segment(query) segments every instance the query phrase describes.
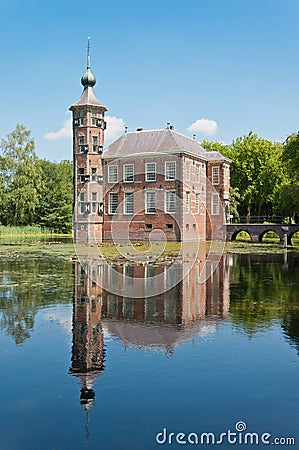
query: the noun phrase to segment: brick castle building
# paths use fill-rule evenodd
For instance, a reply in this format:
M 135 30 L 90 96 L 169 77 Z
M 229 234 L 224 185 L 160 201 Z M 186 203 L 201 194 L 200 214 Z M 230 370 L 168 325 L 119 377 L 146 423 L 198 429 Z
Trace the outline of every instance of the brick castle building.
M 162 239 L 169 241 L 187 241 L 213 239 L 221 239 L 224 227 L 229 215 L 229 191 L 230 181 L 229 170 L 230 160 L 216 151 L 208 152 L 195 140 L 176 132 L 173 126 L 168 123 L 166 129 L 146 130 L 138 129 L 134 132 L 127 132 L 127 127 L 121 137 L 104 149 L 105 115 L 107 108 L 98 101 L 93 90 L 96 80 L 90 69 L 90 50 L 88 44 L 87 68 L 81 80 L 84 89 L 80 98 L 70 109 L 73 114 L 74 201 L 74 239 L 76 243 L 88 244 L 105 241 L 147 240 L 152 231 L 157 240 Z

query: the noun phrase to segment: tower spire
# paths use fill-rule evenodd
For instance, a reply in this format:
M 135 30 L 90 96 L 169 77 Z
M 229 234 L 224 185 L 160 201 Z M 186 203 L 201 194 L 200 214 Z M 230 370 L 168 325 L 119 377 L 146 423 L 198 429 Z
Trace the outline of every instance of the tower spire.
M 85 72 L 81 79 L 81 83 L 84 87 L 84 88 L 89 86 L 92 87 L 96 84 L 96 79 L 90 69 L 90 38 L 91 37 L 87 36 L 87 67 Z
M 90 70 L 90 36 L 87 36 L 87 41 L 88 39 L 87 46 L 87 69 L 89 68 Z

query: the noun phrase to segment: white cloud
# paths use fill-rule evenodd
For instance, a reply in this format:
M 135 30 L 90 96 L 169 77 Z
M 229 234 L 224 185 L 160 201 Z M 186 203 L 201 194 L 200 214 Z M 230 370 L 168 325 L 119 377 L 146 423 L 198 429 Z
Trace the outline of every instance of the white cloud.
M 187 131 L 195 133 L 199 133 L 203 135 L 210 136 L 216 134 L 216 133 L 218 129 L 218 125 L 216 121 L 203 118 L 197 120 L 193 123 L 187 128 Z
M 59 130 L 55 132 L 52 131 L 45 133 L 44 138 L 48 140 L 52 140 L 64 138 L 68 138 L 72 137 L 72 118 L 70 118 L 64 122 L 60 130 Z
M 46 312 L 44 315 L 44 319 L 47 321 L 54 322 L 52 321 L 59 323 L 62 328 L 68 335 L 72 334 L 72 322 L 71 307 L 69 310 L 60 312 L 55 310 Z
M 107 128 L 105 134 L 105 139 L 106 141 L 110 141 L 117 138 L 118 137 L 124 132 L 124 127 L 125 123 L 123 119 L 113 116 L 107 116 L 106 118 L 107 124 Z
M 107 128 L 105 134 L 105 141 L 111 141 L 115 139 L 119 136 L 124 132 L 124 125 L 125 123 L 123 119 L 115 116 L 107 116 L 106 119 L 107 124 Z M 69 118 L 64 122 L 59 130 L 55 132 L 52 131 L 45 133 L 44 138 L 48 140 L 54 140 L 64 138 L 72 138 L 72 118 Z

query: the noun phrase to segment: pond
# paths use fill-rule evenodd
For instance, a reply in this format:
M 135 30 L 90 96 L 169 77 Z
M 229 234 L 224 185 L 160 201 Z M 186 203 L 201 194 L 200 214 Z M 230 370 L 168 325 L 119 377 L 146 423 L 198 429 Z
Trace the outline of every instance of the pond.
M 166 264 L 105 264 L 97 259 L 73 261 L 57 256 L 40 258 L 14 255 L 0 259 L 0 278 L 1 418 L 0 450 L 144 449 L 218 446 L 222 448 L 262 448 L 270 443 L 299 448 L 299 395 L 297 387 L 299 376 L 299 254 L 295 252 L 280 254 L 241 254 L 227 253 L 214 260 L 181 261 L 173 266 Z

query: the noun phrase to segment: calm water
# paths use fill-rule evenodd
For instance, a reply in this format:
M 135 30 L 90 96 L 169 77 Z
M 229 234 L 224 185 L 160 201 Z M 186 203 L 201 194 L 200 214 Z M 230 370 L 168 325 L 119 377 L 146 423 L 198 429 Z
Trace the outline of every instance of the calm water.
M 157 432 L 161 443 L 167 437 L 164 448 L 182 448 L 181 444 L 169 443 L 169 433 L 183 433 L 193 442 L 205 432 L 214 433 L 218 441 L 220 433 L 236 432 L 236 423 L 243 421 L 248 429 L 236 433 L 240 443 L 246 432 L 271 434 L 269 442 L 278 437 L 295 437 L 296 444 L 285 448 L 299 448 L 299 395 L 298 390 L 299 368 L 299 253 L 291 253 L 283 255 L 225 255 L 218 264 L 204 270 L 214 272 L 204 283 L 201 278 L 202 261 L 194 265 L 181 283 L 169 290 L 174 273 L 167 271 L 167 266 L 145 266 L 115 265 L 113 270 L 94 261 L 85 261 L 83 265 L 57 258 L 12 258 L 0 261 L 0 335 L 1 375 L 0 450 L 149 449 L 164 447 L 156 442 Z M 223 445 L 184 445 L 193 448 L 262 448 L 266 445 L 231 445 L 224 439 Z M 166 289 L 154 297 L 148 297 L 158 274 Z M 116 295 L 114 287 L 120 284 L 122 274 L 126 274 L 124 296 Z M 175 267 L 175 274 L 185 274 L 185 264 Z

